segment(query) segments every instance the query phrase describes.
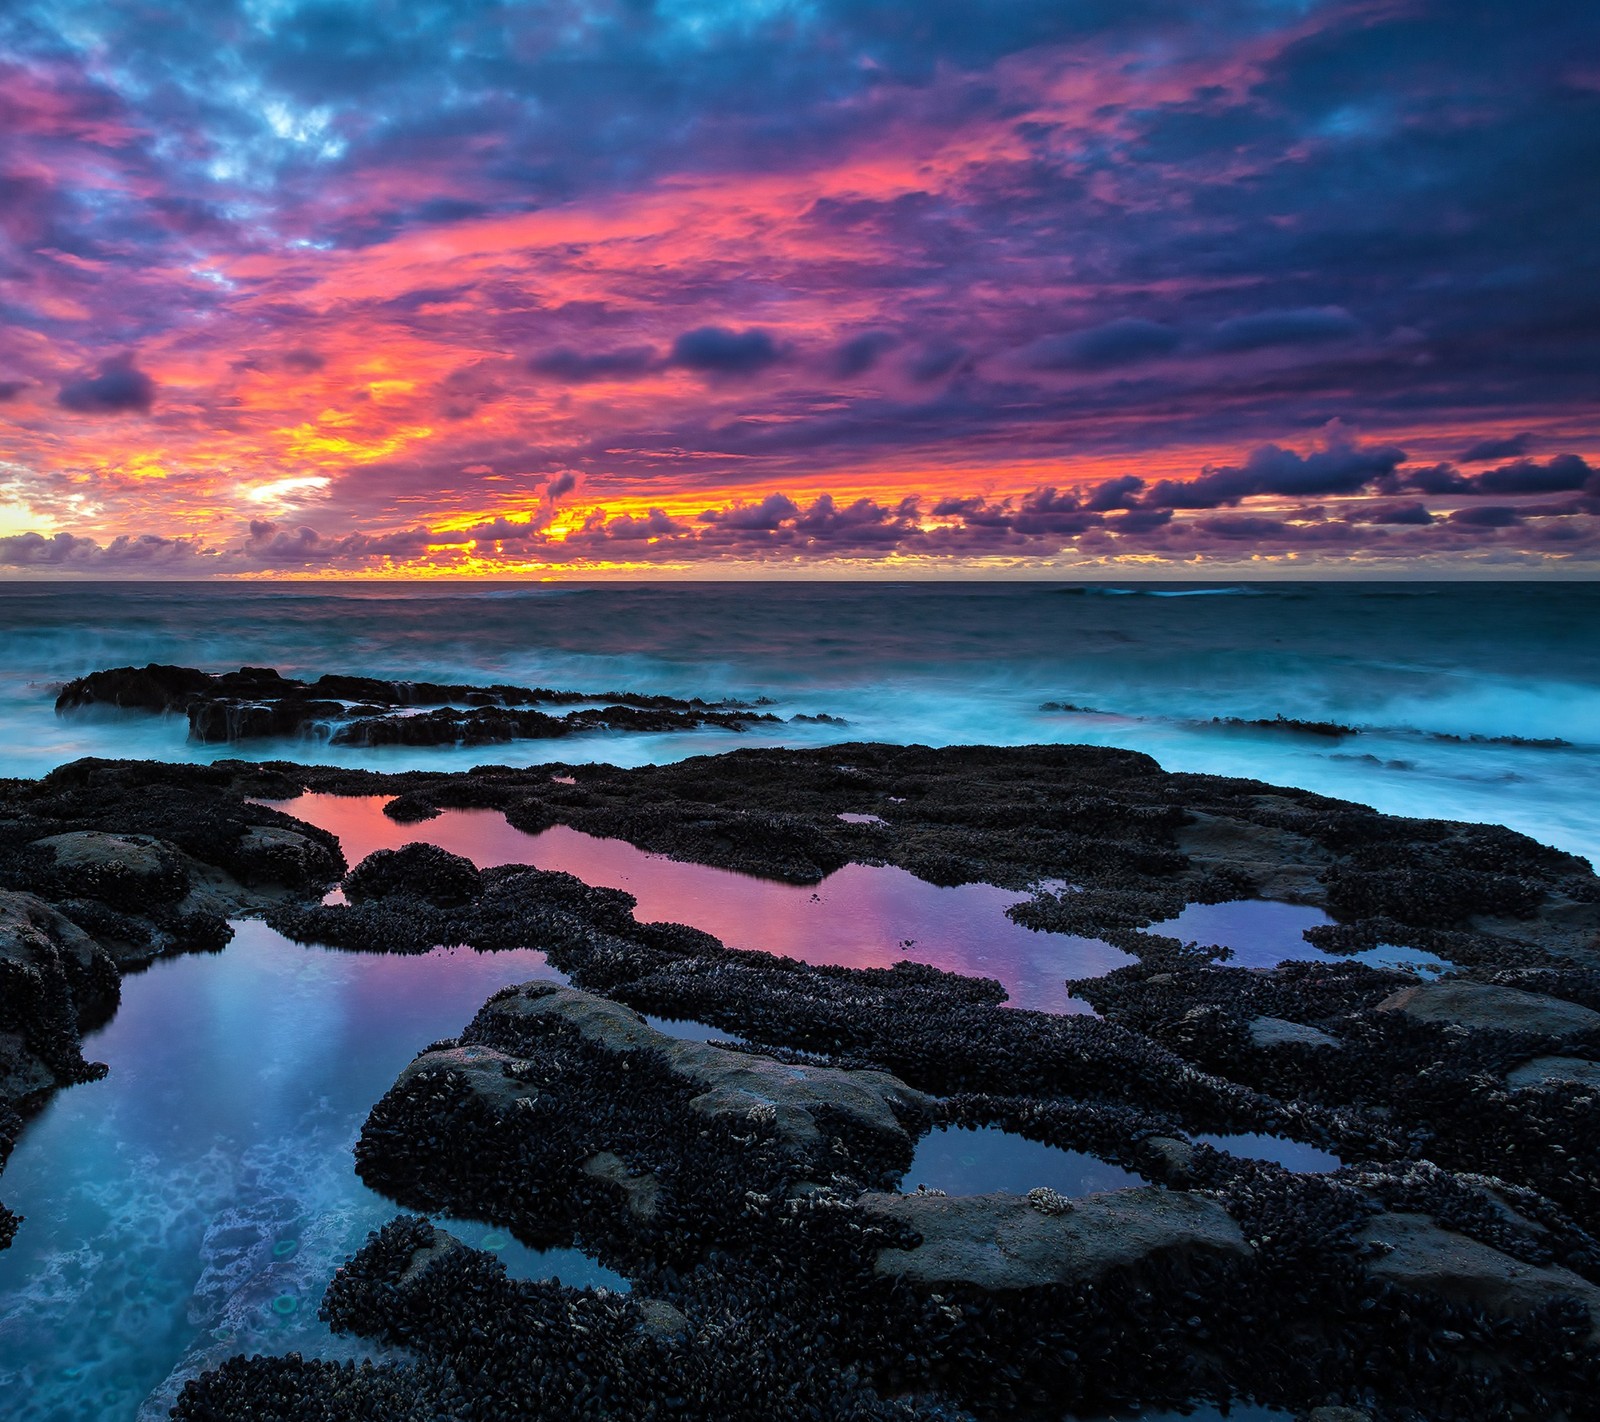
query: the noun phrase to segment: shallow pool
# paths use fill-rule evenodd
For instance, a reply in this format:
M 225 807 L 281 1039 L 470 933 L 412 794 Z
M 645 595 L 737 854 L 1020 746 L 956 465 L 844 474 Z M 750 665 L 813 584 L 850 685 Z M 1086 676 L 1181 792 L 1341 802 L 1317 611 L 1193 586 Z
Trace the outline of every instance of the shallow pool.
M 513 1279 L 557 1282 L 571 1287 L 605 1288 L 618 1293 L 631 1291 L 630 1281 L 577 1248 L 533 1248 L 517 1240 L 508 1230 L 490 1223 L 443 1216 L 431 1216 L 433 1223 L 467 1245 L 491 1254 L 505 1266 L 509 1276 Z
M 1071 1198 L 1148 1183 L 1140 1176 L 1088 1154 L 1047 1145 L 992 1126 L 936 1128 L 921 1139 L 901 1187 L 907 1193 L 921 1185 L 951 1195 L 970 1195 L 1000 1192 L 1023 1194 L 1042 1185 Z
M 1065 979 L 1097 977 L 1137 959 L 1100 940 L 1025 929 L 1004 915 L 1024 895 L 990 885 L 935 886 L 898 867 L 848 864 L 815 885 L 793 885 L 647 853 L 620 839 L 599 838 L 560 825 L 531 836 L 514 828 L 496 810 L 448 810 L 428 821 L 402 826 L 381 813 L 387 797 L 308 794 L 273 807 L 337 834 L 352 867 L 373 850 L 419 841 L 433 843 L 485 867 L 513 862 L 569 872 L 592 885 L 622 889 L 636 896 L 639 920 L 678 922 L 709 932 L 731 948 L 763 950 L 817 964 L 884 968 L 906 958 L 965 975 L 999 979 L 1013 1006 L 1059 1013 L 1092 1013 L 1089 1005 L 1067 995 Z
M 1237 1134 L 1202 1134 L 1194 1136 L 1195 1140 L 1242 1158 L 1276 1162 L 1294 1173 L 1322 1173 L 1340 1169 L 1344 1162 L 1339 1157 L 1319 1147 L 1283 1137 L 1260 1133 L 1241 1133 Z
M 1352 954 L 1333 954 L 1313 945 L 1303 935 L 1309 929 L 1333 924 L 1334 920 L 1319 907 L 1269 900 L 1238 900 L 1211 904 L 1189 904 L 1178 916 L 1149 926 L 1148 932 L 1233 950 L 1227 966 L 1247 968 L 1273 968 L 1285 961 L 1333 963 L 1352 961 L 1376 968 L 1405 971 L 1427 978 L 1437 977 L 1455 968 L 1455 964 L 1423 949 L 1384 944 Z
M 110 1024 L 85 1042 L 86 1055 L 110 1064 L 106 1079 L 62 1091 L 25 1130 L 0 1183 L 0 1198 L 25 1218 L 11 1249 L 0 1252 L 0 1397 L 7 1422 L 54 1422 L 163 1416 L 184 1374 L 242 1352 L 362 1356 L 368 1345 L 332 1337 L 315 1313 L 333 1270 L 399 1209 L 357 1179 L 350 1150 L 369 1111 L 420 1048 L 457 1033 L 495 989 L 535 977 L 560 978 L 540 953 L 528 950 L 489 954 L 443 949 L 415 956 L 357 954 L 296 946 L 259 922 L 243 921 L 222 953 L 165 959 L 124 980 L 122 1005 Z

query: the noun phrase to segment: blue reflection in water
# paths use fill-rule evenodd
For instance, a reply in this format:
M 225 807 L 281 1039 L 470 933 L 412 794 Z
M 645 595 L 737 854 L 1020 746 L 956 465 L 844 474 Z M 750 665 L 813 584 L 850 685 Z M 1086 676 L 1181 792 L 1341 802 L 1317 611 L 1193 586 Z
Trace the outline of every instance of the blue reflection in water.
M 1139 1176 L 1087 1154 L 1046 1145 L 994 1127 L 938 1127 L 920 1140 L 901 1188 L 912 1191 L 920 1184 L 955 1196 L 1000 1192 L 1023 1194 L 1036 1187 L 1047 1186 L 1066 1196 L 1078 1196 L 1146 1184 Z
M 631 1282 L 576 1248 L 535 1249 L 520 1242 L 507 1230 L 488 1223 L 434 1215 L 434 1224 L 472 1247 L 492 1254 L 504 1264 L 510 1277 L 521 1280 L 554 1280 L 573 1287 L 602 1287 L 618 1293 L 631 1292 Z
M 1175 918 L 1150 925 L 1147 932 L 1234 950 L 1227 966 L 1271 968 L 1283 961 L 1335 961 L 1334 956 L 1304 940 L 1304 930 L 1334 922 L 1321 908 L 1269 900 L 1237 900 L 1211 904 L 1190 904 Z
M 108 1078 L 60 1092 L 27 1128 L 0 1183 L 0 1199 L 26 1218 L 11 1249 L 0 1253 L 0 1390 L 7 1422 L 163 1417 L 178 1385 L 173 1369 L 191 1373 L 241 1351 L 351 1357 L 372 1351 L 363 1343 L 334 1339 L 315 1316 L 327 1282 L 340 1263 L 398 1208 L 365 1187 L 354 1173 L 351 1149 L 369 1110 L 416 1052 L 433 1040 L 459 1032 L 493 990 L 534 977 L 560 977 L 539 952 L 443 950 L 413 957 L 343 953 L 294 945 L 259 922 L 243 921 L 225 953 L 163 960 L 123 983 L 123 1003 L 111 1023 L 86 1043 L 86 1055 L 109 1063 Z M 569 1283 L 585 1282 L 575 1266 L 557 1271 Z
M 1319 1147 L 1283 1137 L 1260 1133 L 1198 1134 L 1193 1139 L 1241 1158 L 1276 1162 L 1294 1173 L 1323 1173 L 1340 1169 L 1343 1163 L 1339 1157 Z

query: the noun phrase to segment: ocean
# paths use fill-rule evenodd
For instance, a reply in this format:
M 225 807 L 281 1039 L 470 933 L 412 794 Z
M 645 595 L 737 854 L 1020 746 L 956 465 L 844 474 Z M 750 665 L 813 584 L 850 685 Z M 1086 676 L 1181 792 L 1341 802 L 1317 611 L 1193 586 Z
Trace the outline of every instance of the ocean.
M 391 769 L 602 760 L 629 766 L 752 745 L 872 740 L 923 744 L 1068 742 L 1124 746 L 1150 753 L 1169 769 L 1241 775 L 1366 803 L 1386 812 L 1501 823 L 1600 862 L 1600 585 L 1589 583 L 1446 583 L 1046 584 L 1037 583 L 339 584 L 0 584 L 0 774 L 33 777 L 81 755 L 181 760 L 243 755 Z M 96 713 L 57 718 L 51 704 L 59 683 L 93 669 L 153 660 L 220 670 L 251 664 L 309 676 L 332 670 L 405 678 L 516 683 L 582 690 L 771 698 L 776 715 L 829 713 L 848 726 L 796 723 L 744 733 L 595 736 L 471 749 L 337 749 L 315 740 L 191 746 L 182 719 Z M 1360 734 L 1333 737 L 1222 723 L 1282 718 L 1349 725 Z
M 0 775 L 35 776 L 80 755 L 196 760 L 239 755 L 403 768 L 602 759 L 631 765 L 760 744 L 1090 742 L 1145 750 L 1171 769 L 1245 775 L 1365 802 L 1388 812 L 1502 822 L 1595 860 L 1600 851 L 1600 590 L 1591 585 L 567 585 L 553 586 L 11 584 L 0 589 Z M 410 958 L 295 945 L 257 920 L 239 920 L 227 951 L 162 960 L 124 980 L 118 1014 L 84 1042 L 109 1075 L 55 1095 L 29 1123 L 0 1182 L 0 1197 L 25 1220 L 0 1262 L 0 1391 L 15 1422 L 73 1422 L 88 1416 L 158 1422 L 186 1379 L 240 1352 L 364 1357 L 368 1343 L 332 1336 L 315 1311 L 333 1271 L 398 1208 L 357 1179 L 350 1154 L 371 1106 L 422 1044 L 456 1032 L 496 987 L 558 973 L 534 947 L 493 954 L 442 948 Z M 381 814 L 383 798 L 310 795 L 284 807 L 337 833 L 352 864 L 374 848 L 423 837 L 488 864 L 526 861 L 634 893 L 642 917 L 690 922 L 730 943 L 863 967 L 910 958 L 1001 980 L 1013 1006 L 1078 1013 L 1064 980 L 1107 972 L 1128 957 L 1106 943 L 1026 930 L 1004 916 L 1019 895 L 981 884 L 939 889 L 895 867 L 851 865 L 817 886 L 764 883 L 557 828 L 529 837 L 492 811 L 452 810 L 423 825 L 400 825 Z M 769 698 L 785 723 L 746 734 L 608 735 L 465 749 L 336 749 L 319 740 L 191 745 L 184 720 L 131 713 L 54 714 L 56 687 L 89 670 L 150 660 L 224 670 L 248 663 L 312 677 L 324 671 L 577 689 Z M 1071 1195 L 1132 1182 L 1120 1168 L 993 1131 L 930 1134 L 907 1177 L 960 1192 L 1050 1185 Z M 1300 937 L 1323 913 L 1303 905 L 1192 905 L 1163 929 L 1229 946 L 1245 966 L 1327 956 Z M 526 1249 L 495 1222 L 440 1221 L 526 1277 L 625 1290 L 627 1282 L 578 1249 Z M 1301 1142 L 1218 1136 L 1227 1150 L 1321 1171 L 1339 1161 Z M 1224 723 L 1282 718 L 1346 725 L 1352 735 Z M 725 1036 L 701 1023 L 655 1023 L 675 1036 Z M 1287 1419 L 1289 1414 L 1245 1404 L 1230 1419 Z M 786 720 L 824 712 L 848 726 Z

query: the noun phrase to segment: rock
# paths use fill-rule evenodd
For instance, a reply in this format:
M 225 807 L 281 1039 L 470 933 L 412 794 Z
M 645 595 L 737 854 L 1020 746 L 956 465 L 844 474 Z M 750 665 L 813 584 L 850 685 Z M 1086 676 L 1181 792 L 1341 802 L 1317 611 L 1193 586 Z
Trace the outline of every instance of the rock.
M 1191 859 L 1210 868 L 1225 868 L 1252 885 L 1254 894 L 1264 898 L 1318 904 L 1326 898 L 1319 876 L 1332 858 L 1328 851 L 1307 837 L 1279 827 L 1252 823 L 1242 819 L 1191 809 L 1187 822 L 1174 834 L 1178 847 Z
M 583 1166 L 584 1175 L 610 1183 L 622 1191 L 630 1213 L 641 1219 L 654 1218 L 660 1188 L 659 1181 L 652 1171 L 636 1175 L 631 1174 L 625 1162 L 613 1152 L 601 1152 L 590 1158 Z
M 880 1135 L 907 1137 L 896 1111 L 929 1117 L 933 1100 L 885 1072 L 788 1065 L 768 1058 L 658 1033 L 628 1007 L 593 994 L 539 983 L 526 985 L 521 995 L 504 997 L 485 1008 L 485 1014 L 523 1021 L 561 1023 L 576 1029 L 589 1043 L 616 1057 L 646 1050 L 665 1058 L 673 1075 L 699 1088 L 690 1105 L 702 1114 L 733 1119 L 769 1117 L 778 1135 L 794 1153 L 806 1156 L 825 1142 L 816 1120 L 819 1111 L 840 1116 L 856 1128 Z M 518 1087 L 487 1059 L 501 1054 L 470 1047 L 423 1055 L 402 1076 L 437 1067 L 436 1057 L 460 1058 L 451 1063 L 485 1081 L 482 1090 L 498 1097 Z
M 1468 1028 L 1519 1032 L 1554 1038 L 1576 1036 L 1600 1030 L 1600 1012 L 1561 999 L 1516 989 L 1462 980 L 1448 980 L 1403 988 L 1377 1004 L 1378 1011 L 1399 1011 L 1419 1021 L 1457 1025 Z
M 120 989 L 116 966 L 104 950 L 71 921 L 32 894 L 0 891 L 0 1103 L 23 1101 L 57 1085 L 92 1079 L 104 1071 L 86 1065 L 81 1053 L 81 1030 L 105 1019 L 116 1006 Z
M 150 899 L 167 900 L 181 898 L 187 887 L 188 876 L 183 857 L 172 845 L 148 835 L 107 833 L 98 831 L 75 831 L 35 841 L 34 847 L 50 853 L 67 892 L 98 898 L 108 902 L 127 902 L 133 907 L 143 907 Z
M 962 1197 L 868 1194 L 858 1204 L 868 1214 L 887 1218 L 916 1231 L 923 1241 L 913 1249 L 881 1249 L 874 1271 L 924 1285 L 962 1284 L 988 1291 L 1040 1288 L 1048 1285 L 1097 1281 L 1112 1271 L 1158 1261 L 1168 1264 L 1199 1256 L 1246 1263 L 1252 1253 L 1237 1225 L 1219 1203 L 1182 1191 L 1136 1188 L 1079 1199 L 1069 1214 L 1040 1213 L 1022 1196 L 1001 1193 Z
M 1514 1089 L 1525 1089 L 1543 1086 L 1569 1083 L 1593 1089 L 1600 1089 L 1600 1063 L 1581 1058 L 1560 1056 L 1545 1056 L 1530 1060 L 1510 1070 L 1506 1075 L 1507 1084 Z
M 380 849 L 367 856 L 345 878 L 342 885 L 351 902 L 397 895 L 421 899 L 438 906 L 453 906 L 468 902 L 482 891 L 481 873 L 469 859 L 431 844 L 418 842 L 405 845 L 397 850 Z
M 1252 1019 L 1247 1025 L 1248 1038 L 1253 1046 L 1263 1049 L 1282 1047 L 1338 1048 L 1342 1045 L 1338 1039 L 1314 1027 L 1278 1018 L 1262 1016 Z
M 1192 1171 L 1196 1147 L 1191 1142 L 1168 1136 L 1149 1136 L 1141 1144 L 1142 1151 L 1156 1162 L 1162 1173 L 1180 1180 L 1186 1179 Z
M 1510 1317 L 1528 1314 L 1553 1301 L 1576 1297 L 1587 1309 L 1592 1323 L 1591 1342 L 1600 1342 L 1600 1289 L 1563 1267 L 1530 1265 L 1463 1235 L 1440 1228 L 1424 1215 L 1390 1212 L 1371 1221 L 1357 1237 L 1363 1243 L 1389 1246 L 1388 1251 L 1366 1264 L 1370 1274 L 1410 1290 L 1454 1302 L 1475 1304 L 1493 1316 Z
M 1363 1409 L 1341 1406 L 1323 1406 L 1312 1409 L 1308 1415 L 1306 1422 L 1371 1422 L 1371 1415 Z
M 245 831 L 239 842 L 235 857 L 244 871 L 242 877 L 250 885 L 269 884 L 304 889 L 320 887 L 338 877 L 341 867 L 336 858 L 326 847 L 305 835 L 277 826 L 253 826 Z
M 688 1332 L 688 1320 L 680 1310 L 663 1300 L 644 1299 L 637 1301 L 637 1306 L 643 1317 L 642 1328 L 647 1335 L 660 1340 L 681 1337 Z

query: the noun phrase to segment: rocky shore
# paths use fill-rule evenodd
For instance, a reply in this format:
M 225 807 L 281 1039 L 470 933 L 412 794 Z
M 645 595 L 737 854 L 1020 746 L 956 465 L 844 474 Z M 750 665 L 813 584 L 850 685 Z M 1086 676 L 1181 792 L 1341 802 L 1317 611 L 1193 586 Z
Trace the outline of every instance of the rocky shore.
M 1077 747 L 923 749 L 851 743 L 815 751 L 754 750 L 629 771 L 601 765 L 389 775 L 278 763 L 183 766 L 87 760 L 0 790 L 0 1152 L 48 1092 L 91 1076 L 80 1033 L 115 1009 L 119 974 L 159 954 L 221 947 L 228 916 L 258 912 L 290 937 L 360 952 L 418 952 L 440 943 L 541 948 L 573 985 L 531 982 L 493 996 L 454 1039 L 425 1045 L 374 1108 L 355 1152 L 361 1178 L 407 1210 L 346 1264 L 322 1304 L 333 1329 L 406 1350 L 410 1362 L 368 1368 L 299 1358 L 235 1358 L 187 1385 L 179 1419 L 461 1417 L 1059 1418 L 1244 1397 L 1320 1422 L 1580 1421 L 1600 1383 L 1600 883 L 1584 862 L 1497 827 L 1406 819 L 1255 782 L 1169 773 L 1137 753 Z M 630 895 L 520 865 L 485 869 L 423 843 L 347 866 L 329 835 L 255 802 L 308 792 L 391 795 L 385 812 L 426 840 L 426 821 L 448 808 L 493 808 L 529 832 L 560 825 L 746 873 L 810 884 L 850 861 L 898 865 L 935 884 L 992 883 L 1019 891 L 1020 923 L 1111 941 L 1138 962 L 1072 988 L 1101 1015 L 1066 1017 L 1008 1008 L 1000 985 L 906 962 L 888 970 L 823 967 L 729 947 L 686 925 L 638 922 Z M 1098 1195 L 901 1193 L 917 1141 L 935 1126 L 992 1126 L 1124 1166 L 1147 1185 Z M 1312 934 L 1330 959 L 1247 971 L 1210 947 L 1149 932 L 1188 904 L 1259 896 L 1320 906 L 1336 921 Z M 631 1281 L 628 1295 L 516 1279 L 420 1215 L 489 1220 L 529 1245 L 578 1245 Z M 1323 1174 L 1236 1156 L 1200 1136 L 1261 1132 L 1320 1145 L 1344 1164 Z M 1427 950 L 1453 966 L 1437 983 L 1354 960 L 1378 943 Z M 640 1013 L 705 1021 L 739 1042 L 682 1041 L 651 1028 Z
M 506 685 L 477 686 L 327 674 L 311 682 L 281 676 L 274 668 L 244 667 L 221 675 L 168 664 L 100 670 L 67 683 L 56 697 L 58 715 L 98 708 L 187 716 L 190 738 L 201 743 L 234 743 L 271 738 L 324 737 L 330 744 L 357 747 L 482 745 L 526 739 L 555 739 L 586 732 L 660 733 L 715 728 L 735 732 L 779 719 L 756 704 L 610 692 L 596 694 Z M 556 715 L 537 707 L 577 707 Z

